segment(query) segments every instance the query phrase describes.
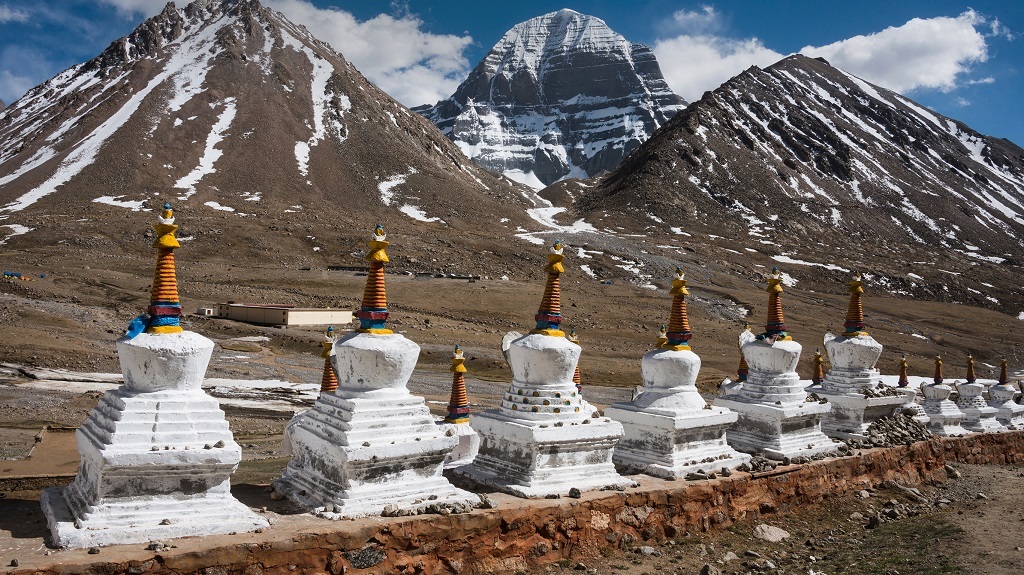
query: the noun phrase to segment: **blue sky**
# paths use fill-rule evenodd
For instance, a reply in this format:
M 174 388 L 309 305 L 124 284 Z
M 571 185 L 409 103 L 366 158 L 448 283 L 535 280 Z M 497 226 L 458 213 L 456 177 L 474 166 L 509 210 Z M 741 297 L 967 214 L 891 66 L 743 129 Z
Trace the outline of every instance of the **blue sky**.
M 343 52 L 365 75 L 408 106 L 432 102 L 449 95 L 505 31 L 523 20 L 565 7 L 602 18 L 614 30 L 631 40 L 653 46 L 671 87 L 690 101 L 751 65 L 765 66 L 794 51 L 827 58 L 830 62 L 872 82 L 900 92 L 983 133 L 1007 138 L 1024 147 L 1024 116 L 1019 105 L 1024 88 L 1024 2 L 918 0 L 844 2 L 824 0 L 706 2 L 593 0 L 585 2 L 528 0 L 513 2 L 296 0 L 262 0 Z M 163 9 L 163 0 L 0 0 L 0 99 L 8 103 L 65 68 L 95 56 L 112 41 L 130 32 L 139 22 Z

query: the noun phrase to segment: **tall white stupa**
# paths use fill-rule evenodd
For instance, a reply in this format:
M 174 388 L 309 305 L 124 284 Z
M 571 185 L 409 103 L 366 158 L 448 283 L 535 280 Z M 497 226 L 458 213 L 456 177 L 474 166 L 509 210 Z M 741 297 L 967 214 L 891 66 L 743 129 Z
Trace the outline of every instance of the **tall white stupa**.
M 106 393 L 75 434 L 81 461 L 76 479 L 68 486 L 44 489 L 41 502 L 54 543 L 59 547 L 76 548 L 115 544 L 142 543 L 158 539 L 252 531 L 269 524 L 230 494 L 230 478 L 242 456 L 218 402 L 200 389 L 215 344 L 211 340 L 179 327 L 180 307 L 173 250 L 179 248 L 173 211 L 167 203 L 156 225 L 157 264 L 147 313 L 136 318 L 125 335 L 116 342 L 124 380 L 123 386 Z
M 564 271 L 563 245 L 556 241 L 548 257 L 547 281 L 541 305 L 535 317 L 536 327 L 528 336 L 510 331 L 503 340 L 502 347 L 514 377 L 498 408 L 471 416 L 470 423 L 481 437 L 479 453 L 470 465 L 458 468 L 455 472 L 496 489 L 522 497 L 542 497 L 567 494 L 573 487 L 582 491 L 607 487 L 625 487 L 633 483 L 617 473 L 612 462 L 613 449 L 623 432 L 621 424 L 603 416 L 580 396 L 573 379 L 581 348 L 567 340 L 560 326 L 560 276 Z
M 1009 384 L 1007 359 L 1002 359 L 998 383 L 989 388 L 989 405 L 997 410 L 996 417 L 1001 424 L 1012 430 L 1024 430 L 1024 406 L 1013 401 L 1019 391 Z
M 617 403 L 606 409 L 605 415 L 623 424 L 624 436 L 615 446 L 613 461 L 620 470 L 627 473 L 640 472 L 664 478 L 680 478 L 697 471 L 708 472 L 737 467 L 750 460 L 750 455 L 737 452 L 726 442 L 726 430 L 737 421 L 737 414 L 724 407 L 709 406 L 695 386 L 701 363 L 700 357 L 691 350 L 690 342 L 692 335 L 687 312 L 687 282 L 681 269 L 677 268 L 671 292 L 673 296 L 669 327 L 658 347 L 645 355 L 642 360 L 643 392 L 634 401 Z
M 777 267 L 773 268 L 766 291 L 769 295 L 769 309 L 764 333 L 757 336 L 746 330 L 740 336 L 741 352 L 749 367 L 748 378 L 726 396 L 717 398 L 714 405 L 731 409 L 738 414 L 738 422 L 727 434 L 728 443 L 736 449 L 748 453 L 763 453 L 767 458 L 778 459 L 827 454 L 837 450 L 837 445 L 821 431 L 821 420 L 830 410 L 830 405 L 808 400 L 807 394 L 796 371 L 802 348 L 787 332 L 782 309 L 782 277 Z
M 445 458 L 459 443 L 453 431 L 436 424 L 422 397 L 412 395 L 406 387 L 419 356 L 420 346 L 385 327 L 388 314 L 383 265 L 388 262 L 386 236 L 382 227 L 378 225 L 369 244 L 371 250 L 367 257 L 370 266 L 360 312 L 360 329 L 333 341 L 328 353 L 338 382 L 335 391 L 322 391 L 312 408 L 296 417 L 286 430 L 293 455 L 282 476 L 274 482 L 275 490 L 320 516 L 332 519 L 377 515 L 390 505 L 399 510 L 415 511 L 430 506 L 450 504 L 462 506 L 479 504 L 479 497 L 454 487 L 442 474 Z
M 831 409 L 822 422 L 822 430 L 829 436 L 844 439 L 867 439 L 868 427 L 875 421 L 883 417 L 890 416 L 901 410 L 903 405 L 913 400 L 914 391 L 907 388 L 890 387 L 882 384 L 880 373 L 875 367 L 884 347 L 865 331 L 862 296 L 863 292 L 863 278 L 858 271 L 850 282 L 849 292 L 850 298 L 844 325 L 844 333 L 838 336 L 829 333 L 824 336 L 824 343 L 831 365 L 827 375 L 820 381 L 816 381 L 806 390 L 828 400 Z

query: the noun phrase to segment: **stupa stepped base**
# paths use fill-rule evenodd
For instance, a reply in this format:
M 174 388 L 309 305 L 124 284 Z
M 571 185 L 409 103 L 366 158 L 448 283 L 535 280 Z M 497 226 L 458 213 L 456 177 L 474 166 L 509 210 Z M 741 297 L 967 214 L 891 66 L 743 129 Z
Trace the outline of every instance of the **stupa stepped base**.
M 582 491 L 594 489 L 627 487 L 633 485 L 632 481 L 618 474 L 612 462 L 613 448 L 623 433 L 622 425 L 605 417 L 545 422 L 513 419 L 492 411 L 471 415 L 471 424 L 481 437 L 480 451 L 471 465 L 455 469 L 456 473 L 498 490 L 526 498 L 541 498 L 550 495 L 565 495 L 574 487 Z
M 398 388 L 365 393 L 323 393 L 310 410 L 295 417 L 286 430 L 293 457 L 281 478 L 274 482 L 274 489 L 299 505 L 325 518 L 334 519 L 378 515 L 390 504 L 407 511 L 441 503 L 477 505 L 480 500 L 477 496 L 454 487 L 442 474 L 445 457 L 458 443 L 455 432 L 436 424 L 422 398 L 410 395 L 406 389 Z
M 1007 427 L 997 420 L 998 409 L 986 406 L 984 407 L 973 407 L 961 408 L 963 415 L 961 422 L 961 426 L 965 429 L 971 432 L 977 432 L 994 433 L 1007 431 Z
M 620 403 L 605 409 L 605 415 L 621 423 L 625 434 L 614 448 L 613 463 L 623 473 L 641 473 L 669 479 L 682 478 L 697 471 L 716 472 L 724 468 L 735 468 L 749 461 L 751 456 L 737 451 L 728 445 L 725 431 L 737 421 L 737 414 L 721 408 L 674 414 L 643 409 L 628 403 Z
M 996 419 L 1009 430 L 1024 430 L 1024 405 L 1010 402 L 1000 407 L 993 406 L 997 409 Z
M 767 458 L 778 460 L 803 456 L 810 457 L 837 452 L 838 446 L 821 431 L 821 421 L 831 408 L 828 404 L 812 403 L 807 402 L 787 405 L 769 405 L 742 401 L 729 397 L 715 399 L 715 405 L 728 408 L 738 414 L 737 424 L 727 433 L 727 442 L 736 450 L 752 454 L 762 453 Z
M 843 393 L 836 393 L 819 386 L 809 386 L 807 391 L 827 400 L 831 408 L 821 422 L 821 431 L 830 437 L 845 440 L 849 439 L 866 440 L 868 429 L 873 422 L 900 412 L 905 404 L 913 398 L 913 392 L 898 396 L 867 397 L 858 391 Z
M 441 421 L 437 424 L 452 430 L 458 442 L 455 448 L 446 456 L 444 464 L 444 469 L 452 469 L 468 465 L 474 460 L 479 450 L 480 444 L 480 438 L 478 433 L 468 424 L 452 424 Z
M 957 407 L 955 403 L 947 399 L 941 401 L 926 399 L 922 405 L 929 418 L 927 427 L 934 435 L 942 437 L 949 436 L 966 436 L 969 432 L 961 426 L 963 415 L 962 411 Z
M 223 493 L 208 492 L 192 495 L 170 494 L 140 497 L 104 498 L 101 504 L 90 506 L 87 513 L 73 511 L 68 502 L 68 488 L 48 488 L 43 491 L 41 502 L 54 543 L 60 547 L 75 548 L 121 544 L 145 543 L 153 540 L 243 532 L 249 532 L 268 525 L 266 520 L 232 497 L 225 481 Z

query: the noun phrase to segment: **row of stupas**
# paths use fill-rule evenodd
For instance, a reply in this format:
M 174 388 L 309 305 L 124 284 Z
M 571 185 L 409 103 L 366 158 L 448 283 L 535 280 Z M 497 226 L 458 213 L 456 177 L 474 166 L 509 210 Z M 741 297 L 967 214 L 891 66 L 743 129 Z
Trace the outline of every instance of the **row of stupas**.
M 769 314 L 764 333 L 756 336 L 748 329 L 740 336 L 741 378 L 710 406 L 695 388 L 701 360 L 692 349 L 685 274 L 676 269 L 669 323 L 656 347 L 642 358 L 643 392 L 632 401 L 614 404 L 602 414 L 582 398 L 578 363 L 581 350 L 574 335 L 562 332 L 560 275 L 564 272 L 564 245 L 556 242 L 548 256 L 546 288 L 530 334 L 507 333 L 501 345 L 514 377 L 497 408 L 471 416 L 466 392 L 464 356 L 457 346 L 452 359 L 452 392 L 446 418 L 436 422 L 422 398 L 411 394 L 407 385 L 417 362 L 420 346 L 387 328 L 388 313 L 384 266 L 388 262 L 386 234 L 378 224 L 369 243 L 369 269 L 356 331 L 338 336 L 330 329 L 323 344 L 321 392 L 311 409 L 296 415 L 285 429 L 286 450 L 293 456 L 273 489 L 310 512 L 332 519 L 388 513 L 413 513 L 432 506 L 474 507 L 480 497 L 451 485 L 443 470 L 521 497 L 541 497 L 602 488 L 621 488 L 634 483 L 622 473 L 644 473 L 667 478 L 740 466 L 756 453 L 779 459 L 832 453 L 842 437 L 857 437 L 871 421 L 914 403 L 912 392 L 862 393 L 883 388 L 874 365 L 882 348 L 864 330 L 860 277 L 851 284 L 851 302 L 844 334 L 825 338 L 833 369 L 815 379 L 812 401 L 795 371 L 802 347 L 787 334 L 782 308 L 781 276 L 776 269 L 768 282 Z M 230 495 L 230 477 L 241 457 L 219 405 L 200 388 L 214 345 L 209 339 L 181 329 L 173 250 L 178 248 L 173 213 L 167 204 L 156 227 L 157 266 L 150 305 L 117 343 L 125 384 L 106 394 L 76 434 L 83 464 L 71 486 L 45 490 L 41 501 L 56 545 L 70 547 L 140 542 L 162 538 L 257 530 L 268 523 Z M 920 415 L 945 434 L 957 434 L 961 421 L 1003 420 L 1024 429 L 1024 407 L 1014 403 L 1004 364 L 1000 384 L 991 387 L 988 406 L 970 382 L 960 386 L 960 406 L 951 402 L 938 364 L 934 383 L 924 386 L 925 400 Z M 977 430 L 998 430 L 992 423 L 978 423 Z

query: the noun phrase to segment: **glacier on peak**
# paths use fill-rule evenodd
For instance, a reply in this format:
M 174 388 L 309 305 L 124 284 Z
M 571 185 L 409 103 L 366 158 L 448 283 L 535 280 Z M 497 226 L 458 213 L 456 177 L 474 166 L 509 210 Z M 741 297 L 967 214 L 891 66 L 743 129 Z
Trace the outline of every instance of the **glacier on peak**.
M 421 106 L 415 110 L 431 120 L 477 164 L 536 188 L 570 177 L 589 177 L 614 168 L 658 128 L 685 107 L 685 101 L 668 88 L 652 50 L 643 44 L 632 43 L 609 28 L 601 19 L 564 9 L 518 23 L 501 38 L 452 96 L 432 106 Z

